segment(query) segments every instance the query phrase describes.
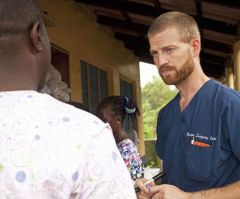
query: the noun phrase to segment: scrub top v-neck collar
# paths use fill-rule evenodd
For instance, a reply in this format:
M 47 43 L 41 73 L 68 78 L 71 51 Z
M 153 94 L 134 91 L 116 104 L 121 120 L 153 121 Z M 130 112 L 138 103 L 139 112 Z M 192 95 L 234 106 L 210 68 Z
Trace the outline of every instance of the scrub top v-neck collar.
M 178 93 L 177 97 L 177 101 L 176 106 L 177 104 L 177 109 L 181 115 L 184 115 L 187 111 L 188 113 L 189 108 L 190 110 L 191 108 L 196 100 L 197 100 L 198 96 L 201 95 L 202 91 L 203 93 L 204 88 L 208 86 L 212 81 L 210 78 L 209 80 L 205 82 L 195 94 L 192 98 L 191 100 L 185 108 L 181 111 L 180 104 L 180 94 Z

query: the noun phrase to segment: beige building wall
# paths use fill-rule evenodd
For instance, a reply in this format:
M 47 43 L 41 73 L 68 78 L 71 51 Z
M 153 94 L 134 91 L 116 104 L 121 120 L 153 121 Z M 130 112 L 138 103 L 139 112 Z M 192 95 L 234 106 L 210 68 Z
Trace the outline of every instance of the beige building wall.
M 48 29 L 49 36 L 52 43 L 68 52 L 69 56 L 69 63 L 71 91 L 71 100 L 74 101 L 82 102 L 82 90 L 81 86 L 80 63 L 81 59 L 98 67 L 108 72 L 109 95 L 116 95 L 120 93 L 119 77 L 127 78 L 126 79 L 134 84 L 136 100 L 142 113 L 141 102 L 140 75 L 139 68 L 139 61 L 137 57 L 135 57 L 133 53 L 125 48 L 122 42 L 114 39 L 113 32 L 108 28 L 97 24 L 95 16 L 92 11 L 88 8 L 70 0 L 37 0 L 42 11 L 47 13 L 48 17 L 54 21 L 54 22 Z M 139 149 L 141 154 L 144 153 L 143 130 L 142 115 L 138 120 L 138 128 L 140 139 Z

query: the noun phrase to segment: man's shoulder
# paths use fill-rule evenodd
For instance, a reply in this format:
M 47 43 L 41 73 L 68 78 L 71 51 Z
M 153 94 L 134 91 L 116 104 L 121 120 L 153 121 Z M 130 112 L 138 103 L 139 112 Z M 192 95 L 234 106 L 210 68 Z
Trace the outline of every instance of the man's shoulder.
M 59 121 L 60 122 L 66 124 L 70 128 L 69 130 L 73 128 L 78 128 L 81 133 L 82 134 L 86 133 L 87 136 L 95 136 L 100 133 L 101 133 L 104 128 L 106 128 L 106 124 L 103 123 L 99 118 L 94 115 L 93 114 L 81 109 L 77 108 L 76 107 L 63 102 L 57 100 L 51 97 L 50 96 L 49 103 L 48 112 L 54 116 L 52 117 L 58 117 Z
M 36 123 L 41 126 L 48 130 L 53 132 L 53 130 L 58 131 L 62 133 L 66 133 L 72 131 L 76 133 L 76 135 L 87 136 L 95 135 L 101 133 L 101 131 L 106 125 L 102 121 L 92 114 L 68 104 L 60 101 L 47 94 L 39 93 L 35 91 L 17 91 L 13 92 L 0 92 L 0 103 L 7 106 L 9 111 L 15 115 L 22 115 L 23 112 L 28 113 L 23 116 L 27 121 L 28 119 L 32 123 Z
M 240 93 L 237 91 L 224 85 L 221 83 L 216 81 L 212 81 L 212 85 L 214 85 L 216 93 L 217 93 L 219 97 L 225 101 L 234 100 L 240 101 Z M 213 94 L 214 94 L 214 92 L 210 92 Z

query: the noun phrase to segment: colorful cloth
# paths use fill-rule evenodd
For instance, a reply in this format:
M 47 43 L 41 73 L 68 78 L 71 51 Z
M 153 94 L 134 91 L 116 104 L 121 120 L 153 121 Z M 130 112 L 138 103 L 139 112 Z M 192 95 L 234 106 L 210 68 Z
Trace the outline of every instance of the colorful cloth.
M 142 177 L 143 173 L 142 161 L 135 145 L 130 139 L 125 139 L 118 143 L 117 146 L 122 157 L 130 173 L 132 180 L 136 181 L 135 180 Z
M 15 91 L 11 92 L 0 92 L 0 190 L 0 199 L 71 199 L 75 198 L 82 199 L 121 199 L 126 198 L 131 199 L 136 198 L 131 179 L 117 148 L 111 131 L 109 126 L 103 123 L 96 117 L 88 113 L 61 102 L 45 94 L 41 94 L 34 91 Z

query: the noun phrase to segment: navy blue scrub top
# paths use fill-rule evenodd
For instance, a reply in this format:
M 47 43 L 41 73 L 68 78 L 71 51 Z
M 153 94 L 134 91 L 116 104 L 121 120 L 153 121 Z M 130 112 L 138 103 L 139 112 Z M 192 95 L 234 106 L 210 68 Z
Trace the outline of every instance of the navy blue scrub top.
M 163 161 L 163 169 L 166 173 L 162 182 L 174 185 L 185 191 L 196 191 L 216 187 L 220 187 L 236 181 L 240 180 L 240 95 L 236 91 L 232 90 L 213 80 L 209 80 L 202 86 L 185 109 L 181 113 L 180 106 L 180 98 L 179 94 L 159 112 L 157 127 L 157 136 L 156 149 L 159 156 Z

